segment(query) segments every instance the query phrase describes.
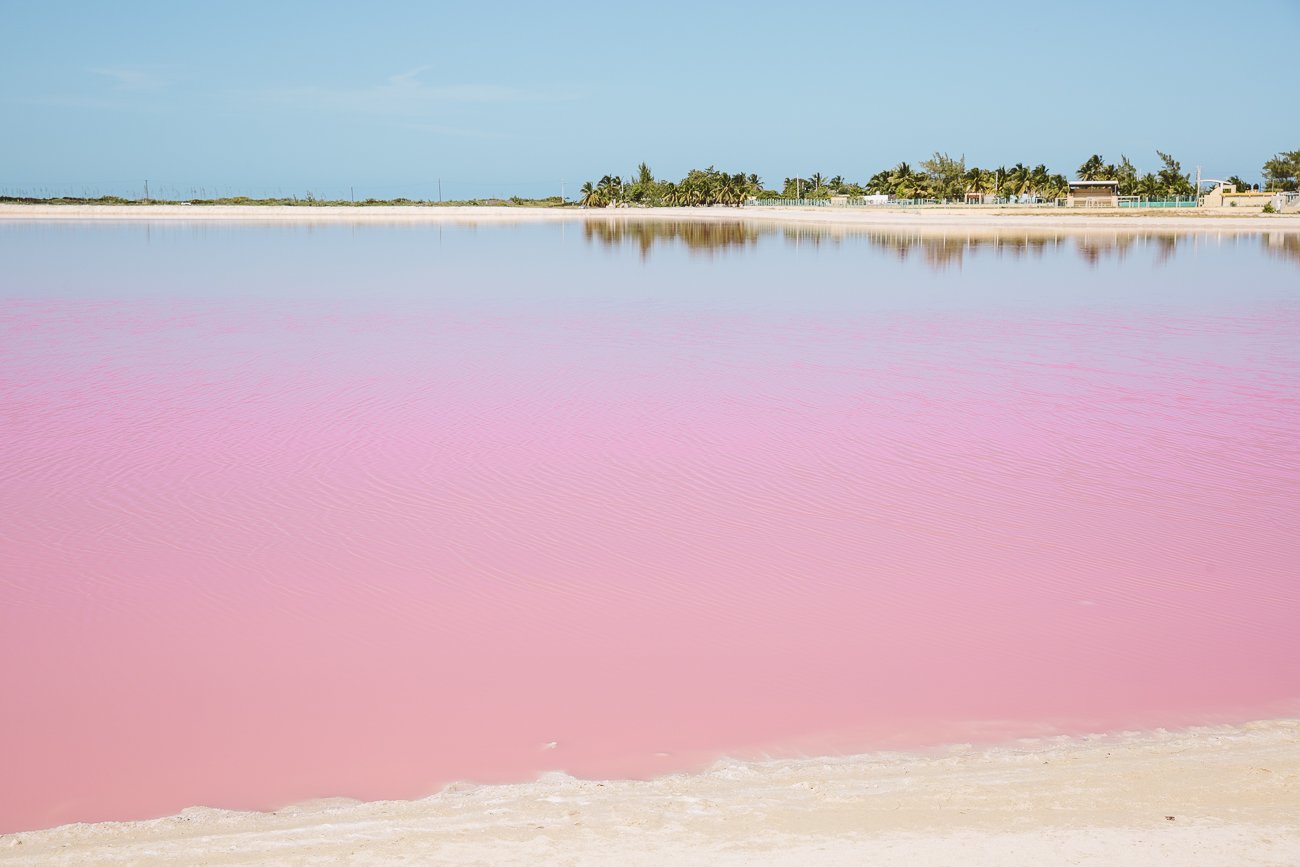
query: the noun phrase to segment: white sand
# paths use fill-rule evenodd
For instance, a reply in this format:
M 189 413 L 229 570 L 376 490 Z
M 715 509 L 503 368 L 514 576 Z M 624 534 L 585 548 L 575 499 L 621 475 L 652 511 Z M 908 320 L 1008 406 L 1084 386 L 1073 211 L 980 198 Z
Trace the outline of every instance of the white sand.
M 0 220 L 225 220 L 247 222 L 437 223 L 496 223 L 606 219 L 728 221 L 736 220 L 871 227 L 958 230 L 983 229 L 1017 229 L 1082 231 L 1115 230 L 1226 232 L 1300 232 L 1300 214 L 1272 215 L 1233 214 L 1228 209 L 1142 210 L 1003 208 L 795 208 L 791 207 L 570 209 L 507 207 L 401 207 L 213 206 L 158 205 L 140 206 L 21 205 L 0 204 Z
M 155 821 L 77 825 L 0 837 L 0 864 L 441 864 L 776 865 L 949 864 L 1300 865 L 1300 719 L 1180 731 L 1020 741 L 994 748 L 953 747 L 933 752 L 747 763 L 723 762 L 703 774 L 669 776 L 648 782 L 582 781 L 556 774 L 533 783 L 501 786 L 453 786 L 439 795 L 412 802 L 319 802 L 263 815 L 198 808 Z

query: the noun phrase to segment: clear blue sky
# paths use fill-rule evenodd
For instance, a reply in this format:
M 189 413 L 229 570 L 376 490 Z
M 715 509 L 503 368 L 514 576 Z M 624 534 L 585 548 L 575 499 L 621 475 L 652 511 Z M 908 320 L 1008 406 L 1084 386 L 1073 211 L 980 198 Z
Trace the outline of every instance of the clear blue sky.
M 629 174 L 645 159 L 659 176 L 678 177 L 694 165 L 757 172 L 768 182 L 817 171 L 861 179 L 900 160 L 917 161 L 940 149 L 982 165 L 1041 161 L 1069 175 L 1093 151 L 1117 161 L 1123 151 L 1143 170 L 1156 168 L 1155 148 L 1172 151 L 1188 171 L 1258 178 L 1261 163 L 1275 152 L 1300 148 L 1295 39 L 1300 30 L 1300 0 L 1250 0 L 1233 4 L 1202 2 L 771 3 L 399 2 L 63 2 L 59 0 L 0 0 L 0 191 L 135 192 L 147 177 L 154 193 L 294 193 L 436 196 L 439 177 L 446 197 L 496 194 L 546 195 L 605 173 Z

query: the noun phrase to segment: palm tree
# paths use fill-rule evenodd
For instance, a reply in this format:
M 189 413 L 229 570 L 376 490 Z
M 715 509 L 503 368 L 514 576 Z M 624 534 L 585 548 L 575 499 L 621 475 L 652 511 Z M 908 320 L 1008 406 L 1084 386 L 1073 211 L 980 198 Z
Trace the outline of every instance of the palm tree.
M 1097 154 L 1093 154 L 1081 165 L 1078 168 L 1077 176 L 1081 180 L 1089 181 L 1106 179 L 1106 166 L 1102 157 Z
M 1044 191 L 1047 198 L 1054 199 L 1064 198 L 1069 193 L 1069 184 L 1064 175 L 1058 174 L 1054 174 L 1049 177 Z
M 720 195 L 721 203 L 739 207 L 743 202 L 745 195 L 745 179 L 743 174 L 728 175 L 724 173 L 720 179 Z
M 991 193 L 996 196 L 998 192 L 999 177 L 994 170 L 981 169 L 981 179 L 985 191 Z
M 904 196 L 902 190 L 908 185 L 913 174 L 913 172 L 909 164 L 905 162 L 901 162 L 889 170 L 886 178 L 886 182 L 891 192 L 901 197 L 910 198 L 910 196 Z
M 992 187 L 996 195 L 1001 198 L 1008 198 L 1007 182 L 1008 176 L 1008 172 L 1005 166 L 1000 166 L 992 171 L 993 179 Z
M 1007 172 L 1006 185 L 1007 190 L 1011 195 L 1020 196 L 1026 193 L 1030 186 L 1030 180 L 1031 170 L 1022 163 L 1017 163 Z
M 1031 170 L 1028 177 L 1029 189 L 1037 198 L 1047 198 L 1047 190 L 1050 180 L 1050 174 L 1047 168 L 1044 164 L 1039 164 Z
M 898 198 L 909 199 L 925 198 L 929 190 L 929 178 L 925 173 L 913 170 L 906 162 L 900 162 L 890 173 L 890 179 L 893 184 L 895 194 Z
M 926 172 L 919 171 L 914 171 L 910 181 L 912 189 L 912 197 L 917 199 L 938 198 L 940 191 L 936 189 L 932 180 Z
M 622 189 L 623 183 L 621 178 L 606 174 L 595 186 L 602 204 L 618 204 L 622 199 Z
M 866 190 L 870 193 L 878 195 L 881 194 L 888 194 L 893 192 L 893 188 L 890 181 L 891 173 L 888 169 L 877 173 L 868 180 L 866 186 Z
M 1138 178 L 1137 170 L 1126 155 L 1121 154 L 1121 161 L 1115 172 L 1114 179 L 1119 182 L 1118 191 L 1119 195 L 1133 195 Z

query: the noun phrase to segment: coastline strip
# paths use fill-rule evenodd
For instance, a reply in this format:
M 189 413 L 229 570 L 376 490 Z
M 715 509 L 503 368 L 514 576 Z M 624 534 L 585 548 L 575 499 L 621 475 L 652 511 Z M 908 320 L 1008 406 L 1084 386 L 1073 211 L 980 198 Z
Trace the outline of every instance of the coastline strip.
M 378 206 L 370 207 L 140 205 L 136 206 L 26 205 L 0 204 L 0 221 L 202 221 L 335 223 L 508 223 L 607 220 L 734 221 L 959 231 L 972 230 L 1139 231 L 1300 233 L 1300 215 L 1231 215 L 1220 212 L 1111 212 L 1094 209 L 1066 212 L 1030 208 L 986 210 L 951 208 L 861 210 L 787 207 L 739 208 L 660 208 L 580 209 L 505 207 Z
M 682 863 L 855 865 L 865 863 L 1038 865 L 1043 863 L 1300 864 L 1300 718 L 1181 730 L 1021 740 L 991 748 L 957 746 L 921 753 L 891 753 L 746 763 L 723 760 L 704 773 L 667 776 L 649 781 L 586 781 L 555 773 L 531 783 L 493 786 L 454 785 L 424 800 L 363 803 L 343 800 L 318 801 L 264 814 L 193 808 L 173 817 L 139 822 L 85 824 L 0 836 L 0 864 L 82 864 L 479 863 L 501 865 L 556 863 L 651 865 Z

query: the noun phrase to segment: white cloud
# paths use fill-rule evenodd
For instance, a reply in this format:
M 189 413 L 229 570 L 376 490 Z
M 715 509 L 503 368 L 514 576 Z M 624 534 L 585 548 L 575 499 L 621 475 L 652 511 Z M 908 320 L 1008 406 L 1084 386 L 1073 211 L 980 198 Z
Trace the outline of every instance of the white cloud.
M 154 91 L 163 89 L 166 85 L 166 81 L 155 73 L 137 68 L 123 67 L 99 67 L 88 70 L 93 74 L 108 79 L 115 91 Z
M 438 124 L 416 122 L 400 123 L 401 128 L 433 133 L 439 135 L 451 137 L 482 138 L 505 138 L 504 134 L 478 129 L 450 126 Z
M 430 67 L 420 67 L 390 77 L 380 84 L 351 88 L 331 88 L 314 86 L 279 88 L 264 91 L 262 96 L 270 101 L 326 111 L 397 115 L 417 117 L 427 115 L 430 110 L 452 104 L 479 104 L 559 101 L 575 98 L 573 94 L 560 92 L 518 88 L 496 84 L 470 83 L 445 84 L 425 82 L 420 78 Z

